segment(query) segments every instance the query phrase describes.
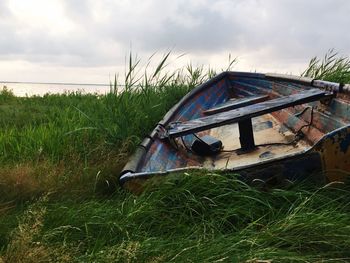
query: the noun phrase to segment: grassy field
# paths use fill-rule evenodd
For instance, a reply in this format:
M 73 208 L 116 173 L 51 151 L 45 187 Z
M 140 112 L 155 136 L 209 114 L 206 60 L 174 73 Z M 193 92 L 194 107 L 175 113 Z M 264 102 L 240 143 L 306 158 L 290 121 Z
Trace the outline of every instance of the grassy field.
M 0 95 L 0 262 L 263 262 L 350 262 L 350 186 L 312 186 L 306 182 L 288 189 L 274 189 L 262 191 L 252 188 L 237 180 L 235 174 L 227 175 L 204 173 L 196 177 L 196 172 L 181 174 L 168 179 L 160 186 L 137 197 L 118 188 L 116 179 L 127 158 L 141 140 L 172 105 L 191 89 L 214 74 L 190 67 L 173 73 L 166 73 L 167 54 L 152 74 L 144 75 L 139 79 L 137 72 L 138 61 L 129 60 L 129 69 L 125 79 L 126 88 L 119 93 L 112 84 L 110 93 L 102 96 L 73 93 L 40 97 L 18 98 L 5 89 Z M 350 82 L 350 61 L 331 52 L 322 61 L 314 57 L 304 75 L 333 81 Z

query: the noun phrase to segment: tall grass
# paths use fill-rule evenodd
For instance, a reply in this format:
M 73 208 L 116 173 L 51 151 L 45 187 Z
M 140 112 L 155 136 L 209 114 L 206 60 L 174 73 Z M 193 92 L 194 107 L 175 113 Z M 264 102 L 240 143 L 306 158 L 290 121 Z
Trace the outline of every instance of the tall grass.
M 104 95 L 83 95 L 79 93 L 68 93 L 61 95 L 47 95 L 43 97 L 17 98 L 7 89 L 0 93 L 0 262 L 199 262 L 284 262 L 348 262 L 350 258 L 349 250 L 350 192 L 349 185 L 321 187 L 304 183 L 289 189 L 271 189 L 267 191 L 259 191 L 238 180 L 235 174 L 223 175 L 206 172 L 195 172 L 173 175 L 151 190 L 136 197 L 112 185 L 126 159 L 143 137 L 149 133 L 169 108 L 191 89 L 213 75 L 215 71 L 189 66 L 174 72 L 167 72 L 167 66 L 170 54 L 166 54 L 152 69 L 147 62 L 144 70 L 140 70 L 141 61 L 129 55 L 123 90 L 119 88 L 117 75 L 111 85 L 111 93 Z M 327 54 L 324 60 L 312 59 L 304 75 L 335 81 L 347 82 L 348 59 Z M 235 60 L 230 59 L 229 69 Z
M 111 92 L 105 95 L 83 95 L 79 92 L 60 95 L 47 95 L 43 97 L 15 98 L 6 89 L 0 92 L 0 130 L 0 147 L 1 151 L 0 164 L 30 161 L 35 161 L 45 158 L 55 163 L 66 160 L 71 161 L 72 155 L 80 161 L 85 160 L 104 159 L 106 152 L 111 151 L 117 155 L 121 153 L 129 154 L 146 134 L 147 135 L 167 111 L 175 103 L 192 88 L 208 78 L 208 74 L 201 68 L 196 69 L 191 66 L 187 66 L 187 71 L 176 71 L 172 73 L 165 72 L 167 60 L 170 54 L 168 52 L 150 74 L 147 70 L 140 75 L 137 67 L 141 60 L 134 60 L 130 54 L 128 69 L 123 89 L 118 89 L 117 77 L 111 85 Z
M 151 72 L 150 67 L 151 61 L 148 61 L 144 70 L 139 70 L 141 62 L 130 55 L 127 73 L 125 75 L 124 88 L 121 89 L 116 77 L 111 86 L 111 92 L 104 95 L 89 94 L 85 95 L 78 92 L 73 92 L 57 95 L 47 95 L 40 97 L 17 98 L 7 89 L 0 90 L 0 164 L 3 168 L 0 172 L 0 191 L 4 194 L 0 197 L 6 202 L 12 200 L 26 200 L 46 192 L 60 192 L 64 191 L 81 193 L 94 192 L 99 189 L 110 191 L 115 188 L 118 175 L 126 160 L 139 142 L 153 129 L 155 125 L 178 100 L 191 89 L 212 75 L 213 71 L 206 72 L 203 68 L 196 69 L 189 65 L 186 69 L 182 69 L 169 73 L 166 69 L 170 53 L 167 53 Z
M 319 189 L 306 185 L 300 185 L 288 190 L 273 190 L 262 192 L 250 187 L 235 179 L 235 175 L 224 176 L 216 174 L 203 173 L 199 174 L 183 174 L 177 177 L 167 178 L 160 187 L 146 192 L 137 197 L 117 190 L 112 198 L 104 199 L 92 198 L 84 201 L 64 199 L 58 200 L 43 199 L 24 209 L 19 218 L 19 226 L 6 236 L 10 240 L 3 252 L 3 259 L 40 255 L 45 259 L 54 259 L 60 250 L 61 257 L 78 262 L 246 262 L 258 262 L 258 260 L 273 260 L 279 262 L 346 262 L 350 257 L 348 248 L 350 244 L 348 223 L 350 219 L 350 198 L 348 186 L 334 188 L 330 185 Z
M 302 74 L 303 76 L 335 82 L 342 83 L 350 83 L 350 61 L 348 57 L 339 56 L 337 52 L 333 49 L 330 49 L 325 55 L 322 59 L 315 57 L 311 59 L 307 68 Z

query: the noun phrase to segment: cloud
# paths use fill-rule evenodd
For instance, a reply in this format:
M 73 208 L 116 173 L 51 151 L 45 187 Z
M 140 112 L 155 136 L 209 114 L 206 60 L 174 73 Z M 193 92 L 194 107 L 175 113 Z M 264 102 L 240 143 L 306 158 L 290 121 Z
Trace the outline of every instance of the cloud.
M 245 64 L 258 69 L 261 65 L 272 68 L 280 68 L 280 65 L 295 65 L 304 63 L 314 55 L 322 55 L 331 47 L 346 55 L 350 53 L 350 35 L 347 31 L 347 27 L 350 23 L 350 2 L 345 0 L 306 1 L 298 0 L 220 0 L 214 1 L 204 0 L 180 1 L 160 0 L 122 0 L 118 1 L 106 0 L 95 1 L 85 0 L 20 0 L 6 1 L 2 0 L 0 4 L 0 60 L 20 60 L 53 66 L 84 67 L 121 66 L 124 62 L 124 57 L 131 48 L 142 57 L 147 56 L 154 52 L 172 49 L 179 53 L 190 53 L 191 57 L 205 63 L 214 63 L 231 53 L 235 56 L 242 57 Z
M 140 32 L 136 41 L 140 44 L 140 48 L 144 48 L 148 50 L 157 49 L 163 49 L 168 47 L 172 47 L 192 53 L 211 51 L 217 52 L 231 47 L 239 42 L 237 34 L 242 29 L 229 20 L 223 17 L 218 11 L 212 10 L 203 6 L 188 10 L 181 6 L 176 9 L 176 14 L 180 14 L 178 17 L 173 15 L 165 18 L 163 22 L 163 27 Z

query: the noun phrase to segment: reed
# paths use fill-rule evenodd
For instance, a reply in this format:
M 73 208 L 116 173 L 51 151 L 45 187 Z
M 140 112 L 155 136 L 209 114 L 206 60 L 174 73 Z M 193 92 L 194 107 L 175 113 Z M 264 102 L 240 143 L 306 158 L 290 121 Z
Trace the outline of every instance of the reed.
M 334 49 L 330 49 L 325 55 L 322 59 L 315 57 L 311 59 L 307 68 L 302 74 L 303 76 L 335 82 L 342 83 L 350 83 L 350 61 L 348 57 L 340 56 Z
M 105 158 L 104 153 L 111 151 L 115 154 L 123 153 L 127 155 L 131 152 L 144 136 L 149 133 L 166 112 L 185 94 L 192 88 L 204 81 L 213 74 L 213 70 L 208 73 L 201 68 L 195 68 L 188 66 L 185 71 L 181 69 L 170 74 L 165 69 L 170 53 L 167 53 L 156 67 L 153 72 L 146 71 L 140 73 L 137 67 L 141 61 L 134 60 L 130 54 L 128 71 L 125 77 L 124 88 L 120 89 L 116 77 L 111 86 L 111 92 L 105 95 L 84 95 L 78 92 L 73 92 L 60 95 L 46 95 L 42 97 L 15 98 L 7 88 L 0 92 L 0 100 L 3 104 L 0 109 L 1 119 L 0 148 L 3 152 L 0 156 L 0 164 L 33 161 L 37 161 L 44 158 L 54 163 L 69 160 L 74 156 L 80 160 L 88 160 L 97 161 Z

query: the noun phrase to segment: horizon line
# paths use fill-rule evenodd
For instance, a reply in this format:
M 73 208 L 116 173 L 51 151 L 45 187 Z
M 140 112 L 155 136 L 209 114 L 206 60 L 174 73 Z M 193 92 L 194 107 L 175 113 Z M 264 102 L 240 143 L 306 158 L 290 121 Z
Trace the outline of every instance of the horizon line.
M 112 84 L 94 83 L 79 83 L 53 82 L 43 82 L 25 81 L 4 81 L 0 80 L 0 83 L 7 84 L 32 84 L 51 85 L 67 85 L 86 86 L 109 86 Z M 125 85 L 117 84 L 117 86 L 123 86 Z M 111 85 L 114 86 L 114 84 Z

